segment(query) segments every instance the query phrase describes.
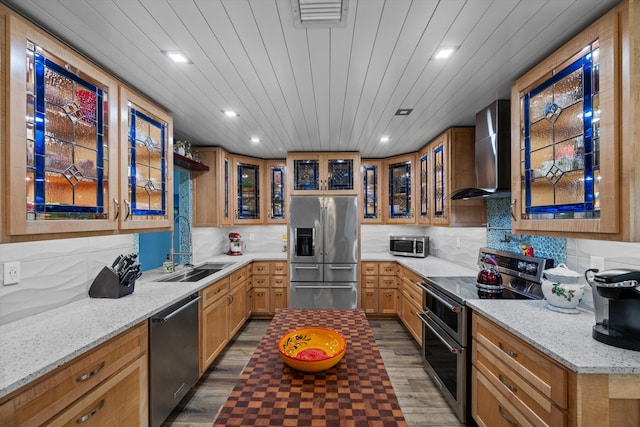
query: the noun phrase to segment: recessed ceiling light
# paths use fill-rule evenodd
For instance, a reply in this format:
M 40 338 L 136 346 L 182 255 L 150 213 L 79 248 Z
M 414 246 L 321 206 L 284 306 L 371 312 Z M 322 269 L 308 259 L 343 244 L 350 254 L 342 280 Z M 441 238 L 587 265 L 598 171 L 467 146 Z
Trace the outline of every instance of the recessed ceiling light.
M 251 142 L 254 143 L 260 143 L 261 141 L 261 139 L 256 137 L 254 137 L 250 138 Z
M 454 53 L 457 48 L 458 47 L 440 47 L 436 52 L 433 57 L 435 59 L 444 59 L 448 58 Z
M 383 143 L 384 143 L 388 142 L 390 138 L 388 136 L 384 136 L 380 138 L 380 142 Z
M 228 117 L 239 117 L 239 114 L 236 112 L 232 110 L 223 110 L 224 114 Z
M 178 63 L 188 63 L 188 64 L 192 63 L 186 55 L 180 51 L 162 51 L 163 55 L 164 54 L 175 62 Z
M 405 116 L 410 114 L 411 113 L 413 109 L 398 109 L 395 114 L 396 115 Z

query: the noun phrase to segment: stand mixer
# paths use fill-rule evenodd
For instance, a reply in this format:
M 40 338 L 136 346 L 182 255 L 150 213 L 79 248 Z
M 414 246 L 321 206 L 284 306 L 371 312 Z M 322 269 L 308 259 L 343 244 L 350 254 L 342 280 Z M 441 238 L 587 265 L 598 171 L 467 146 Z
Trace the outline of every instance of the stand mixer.
M 228 237 L 230 241 L 229 245 L 229 249 L 226 255 L 237 256 L 242 255 L 243 243 L 241 239 L 241 234 L 233 232 L 229 233 Z

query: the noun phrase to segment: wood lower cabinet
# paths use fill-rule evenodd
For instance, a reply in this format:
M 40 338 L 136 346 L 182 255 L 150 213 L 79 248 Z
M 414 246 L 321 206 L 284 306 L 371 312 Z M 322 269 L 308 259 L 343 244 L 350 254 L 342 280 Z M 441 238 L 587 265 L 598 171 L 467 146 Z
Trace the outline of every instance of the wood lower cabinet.
M 146 321 L 67 363 L 15 393 L 6 401 L 0 404 L 0 426 L 39 425 L 74 425 L 82 423 L 93 426 L 148 426 L 148 325 Z
M 253 295 L 253 309 L 252 314 L 259 316 L 270 316 L 274 314 L 277 308 L 281 308 L 288 307 L 288 289 L 289 285 L 288 274 L 288 263 L 285 261 L 262 261 L 254 263 L 254 276 L 252 281 L 254 286 Z
M 361 269 L 360 292 L 360 306 L 367 314 L 376 315 L 397 315 L 396 301 L 397 279 L 396 273 L 397 265 L 394 261 L 389 262 L 361 262 Z
M 412 335 L 421 346 L 422 343 L 422 322 L 418 316 L 418 313 L 422 312 L 422 291 L 417 284 L 422 281 L 422 277 L 405 267 L 399 265 L 398 272 L 398 276 L 399 290 L 397 298 L 398 304 L 397 308 L 399 317 Z
M 479 426 L 520 425 L 551 426 L 555 427 L 566 426 L 568 419 L 568 370 L 520 339 L 474 312 L 472 323 L 473 338 L 472 351 L 472 414 Z

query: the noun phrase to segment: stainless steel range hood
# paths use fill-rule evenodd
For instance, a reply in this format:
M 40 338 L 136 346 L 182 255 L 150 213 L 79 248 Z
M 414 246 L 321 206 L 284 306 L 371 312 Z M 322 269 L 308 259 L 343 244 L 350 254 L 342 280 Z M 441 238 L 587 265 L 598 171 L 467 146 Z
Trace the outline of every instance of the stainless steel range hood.
M 476 114 L 475 135 L 475 161 L 476 187 L 460 189 L 452 193 L 451 199 L 456 200 L 483 197 L 497 198 L 510 196 L 511 167 L 510 150 L 511 135 L 510 126 L 510 105 L 509 100 L 496 100 Z

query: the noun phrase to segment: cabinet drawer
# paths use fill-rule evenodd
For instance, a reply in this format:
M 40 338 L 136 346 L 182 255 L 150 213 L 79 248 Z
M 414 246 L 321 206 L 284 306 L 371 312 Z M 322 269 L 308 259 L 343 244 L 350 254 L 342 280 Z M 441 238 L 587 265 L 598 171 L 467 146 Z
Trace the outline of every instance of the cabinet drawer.
M 120 371 L 127 365 L 147 351 L 148 341 L 147 322 L 143 323 L 129 330 L 58 368 L 44 378 L 29 385 L 13 398 L 0 406 L 0 425 L 4 426 L 27 425 L 41 425 L 113 374 Z
M 54 419 L 46 424 L 50 426 L 75 426 L 79 425 L 96 427 L 127 426 L 134 427 L 146 425 L 148 416 L 146 403 L 147 399 L 147 357 L 142 357 L 129 365 L 81 399 Z
M 236 271 L 235 271 L 230 274 L 230 287 L 232 288 L 237 284 L 241 282 L 247 278 L 248 276 L 248 267 L 246 266 Z M 256 272 L 256 267 L 254 264 L 253 269 L 254 274 L 260 274 Z
M 378 267 L 379 271 L 380 276 L 396 276 L 397 274 L 397 264 L 394 262 L 381 262 Z
M 530 421 L 513 406 L 509 401 L 504 399 L 497 391 L 486 377 L 473 366 L 472 371 L 472 415 L 477 424 L 481 427 L 513 427 L 515 426 L 532 427 L 537 425 Z
M 252 279 L 253 286 L 258 287 L 269 287 L 270 285 L 270 276 L 266 275 L 255 275 L 255 273 Z
M 394 276 L 380 276 L 378 279 L 378 286 L 381 288 L 389 288 L 396 289 L 397 287 L 397 278 Z
M 363 288 L 374 289 L 378 287 L 378 277 L 376 276 L 362 276 L 362 286 Z
M 271 279 L 271 287 L 274 288 L 288 288 L 289 284 L 287 277 L 277 276 L 272 276 Z
M 422 293 L 418 286 L 414 284 L 410 284 L 404 281 L 401 285 L 402 293 L 405 298 L 413 304 L 419 307 L 422 307 Z
M 287 262 L 272 262 L 270 267 L 271 273 L 272 275 L 277 276 L 287 276 L 288 274 L 288 269 Z
M 473 338 L 491 354 L 486 357 L 491 357 L 496 365 L 504 365 L 512 371 L 516 373 L 542 395 L 549 399 L 562 409 L 567 409 L 567 370 L 554 362 L 554 361 L 525 342 L 514 336 L 488 320 L 474 313 L 472 326 L 473 330 Z
M 271 274 L 270 269 L 270 263 L 268 262 L 254 262 L 253 265 L 253 274 L 256 275 L 267 275 Z
M 214 283 L 201 291 L 202 301 L 202 308 L 206 307 L 224 296 L 228 294 L 229 278 L 227 277 Z
M 423 278 L 417 274 L 410 270 L 406 268 L 401 268 L 400 271 L 400 278 L 404 281 L 412 284 L 417 287 L 417 283 L 423 282 Z
M 566 425 L 566 412 L 556 406 L 539 391 L 527 382 L 517 373 L 500 363 L 496 363 L 492 352 L 483 345 L 473 340 L 473 362 L 477 369 L 501 396 L 500 401 L 507 400 L 517 409 L 529 419 L 536 420 L 536 424 L 542 424 L 552 426 L 561 426 Z
M 361 273 L 364 275 L 378 275 L 378 263 L 374 262 L 363 262 L 362 265 L 362 269 Z

